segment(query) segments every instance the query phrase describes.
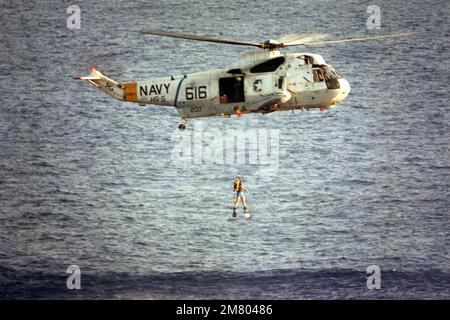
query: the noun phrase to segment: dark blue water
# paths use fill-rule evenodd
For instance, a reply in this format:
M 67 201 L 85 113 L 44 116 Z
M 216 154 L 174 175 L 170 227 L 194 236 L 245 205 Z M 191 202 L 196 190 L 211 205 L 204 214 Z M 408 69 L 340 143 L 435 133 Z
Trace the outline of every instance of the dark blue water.
M 449 26 L 450 6 L 448 1 L 381 1 L 381 31 L 366 30 L 368 1 L 277 1 L 250 3 L 243 1 L 112 1 L 80 2 L 58 1 L 3 1 L 1 5 L 0 87 L 0 298 L 293 298 L 297 299 L 422 298 L 450 298 L 449 248 L 450 204 Z M 353 90 L 345 102 L 333 110 L 245 116 L 239 119 L 211 118 L 189 123 L 190 130 L 201 122 L 203 130 L 279 130 L 279 159 L 275 176 L 263 175 L 267 168 L 250 165 L 180 164 L 171 160 L 179 119 L 175 110 L 153 106 L 143 107 L 114 100 L 88 84 L 74 81 L 73 76 L 87 73 L 87 67 L 94 66 L 113 79 L 126 81 L 228 67 L 245 48 L 146 36 L 127 31 L 140 28 L 165 29 L 258 41 L 293 33 L 330 33 L 337 38 L 421 30 L 428 31 L 424 36 L 380 42 L 344 44 L 290 49 L 285 52 L 318 52 L 348 80 Z M 252 191 L 248 198 L 253 219 L 231 221 L 232 181 L 239 170 Z M 81 268 L 81 291 L 66 289 L 66 268 L 73 263 Z M 381 269 L 381 290 L 369 291 L 366 286 L 366 267 L 377 264 Z M 66 26 L 66 8 L 73 3 L 81 7 L 81 30 L 70 30 Z

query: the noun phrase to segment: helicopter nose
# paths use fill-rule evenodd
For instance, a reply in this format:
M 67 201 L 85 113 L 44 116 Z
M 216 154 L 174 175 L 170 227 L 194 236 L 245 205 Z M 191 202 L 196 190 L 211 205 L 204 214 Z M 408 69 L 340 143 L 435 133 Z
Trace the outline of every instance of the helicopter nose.
M 340 89 L 340 91 L 338 97 L 337 97 L 340 103 L 342 101 L 349 95 L 351 88 L 349 83 L 346 79 L 343 78 L 339 79 Z

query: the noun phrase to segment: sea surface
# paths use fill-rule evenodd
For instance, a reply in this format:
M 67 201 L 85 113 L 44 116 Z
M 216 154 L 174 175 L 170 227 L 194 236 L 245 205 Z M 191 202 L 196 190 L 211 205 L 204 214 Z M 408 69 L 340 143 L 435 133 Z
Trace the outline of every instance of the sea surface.
M 0 10 L 0 299 L 203 299 L 450 299 L 450 129 L 449 96 L 450 2 L 422 0 L 404 1 L 245 1 L 241 0 L 123 1 L 1 1 Z M 248 48 L 143 35 L 129 30 L 159 29 L 261 42 L 294 33 L 330 33 L 333 39 L 424 30 L 420 36 L 392 40 L 290 48 L 283 52 L 318 52 L 348 80 L 352 88 L 349 98 L 332 110 L 204 119 L 189 122 L 187 131 L 180 135 L 176 126 L 181 122 L 175 108 L 137 105 L 114 100 L 86 82 L 74 81 L 73 76 L 86 75 L 91 65 L 117 81 L 129 81 L 229 67 Z M 274 138 L 275 161 L 266 163 L 210 163 L 203 161 L 177 161 L 174 151 L 184 137 L 192 137 L 196 127 L 202 132 L 264 132 Z M 247 197 L 252 219 L 243 219 L 241 208 L 237 220 L 230 219 L 233 199 L 232 182 L 238 171 L 251 192 Z M 367 30 L 368 6 L 376 3 L 381 9 L 381 29 Z M 66 22 L 70 4 L 81 8 L 81 30 L 68 29 Z M 67 288 L 68 266 L 76 265 L 81 269 L 80 290 Z M 380 266 L 381 289 L 367 289 L 368 266 Z

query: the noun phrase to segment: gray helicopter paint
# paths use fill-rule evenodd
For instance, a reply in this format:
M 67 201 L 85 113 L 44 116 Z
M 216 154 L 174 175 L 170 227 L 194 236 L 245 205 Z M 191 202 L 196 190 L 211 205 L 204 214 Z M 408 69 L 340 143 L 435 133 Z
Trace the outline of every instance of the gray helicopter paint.
M 167 77 L 120 84 L 106 77 L 98 71 L 91 75 L 100 79 L 91 81 L 95 85 L 116 99 L 134 102 L 141 104 L 151 104 L 175 107 L 182 118 L 192 118 L 216 116 L 228 116 L 238 113 L 250 113 L 257 112 L 264 113 L 276 111 L 309 108 L 324 108 L 333 107 L 345 99 L 351 89 L 344 79 L 342 89 L 328 89 L 324 81 L 315 81 L 313 75 L 315 65 L 327 65 L 322 56 L 310 53 L 281 54 L 278 50 L 272 51 L 254 51 L 242 53 L 240 59 L 231 67 L 241 69 L 242 75 L 233 75 L 224 70 L 214 70 L 172 77 Z M 241 76 L 244 82 L 244 102 L 224 103 L 220 101 L 219 90 L 219 79 L 232 77 Z M 250 70 L 254 65 L 279 56 L 285 57 L 285 62 L 273 72 L 251 73 Z M 127 98 L 122 87 L 131 85 L 135 87 L 135 98 Z M 303 56 L 308 56 L 314 64 L 306 64 L 304 60 L 298 58 Z M 284 86 L 279 87 L 280 80 Z

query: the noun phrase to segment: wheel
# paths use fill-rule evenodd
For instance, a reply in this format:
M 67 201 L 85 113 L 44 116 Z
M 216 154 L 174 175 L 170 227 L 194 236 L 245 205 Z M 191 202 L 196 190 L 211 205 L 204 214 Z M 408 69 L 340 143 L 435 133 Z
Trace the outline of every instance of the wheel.
M 182 131 L 186 129 L 186 125 L 182 123 L 178 126 L 179 130 L 181 130 Z

